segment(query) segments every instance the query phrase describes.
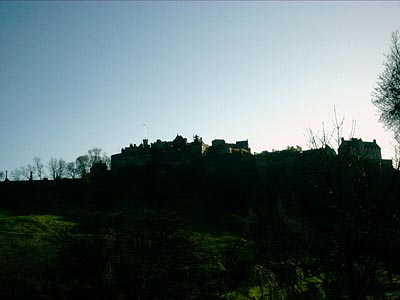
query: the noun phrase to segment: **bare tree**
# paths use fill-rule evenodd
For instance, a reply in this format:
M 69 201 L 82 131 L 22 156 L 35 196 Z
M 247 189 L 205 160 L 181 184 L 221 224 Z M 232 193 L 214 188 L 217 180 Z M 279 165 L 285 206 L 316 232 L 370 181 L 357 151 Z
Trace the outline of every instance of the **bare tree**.
M 75 165 L 75 162 L 70 162 L 66 164 L 66 176 L 69 178 L 75 179 L 78 174 L 78 171 Z
M 93 148 L 89 150 L 88 149 L 88 153 L 90 162 L 90 166 L 94 165 L 92 164 L 98 162 L 102 159 L 102 149 L 100 148 Z
M 14 181 L 18 181 L 21 180 L 22 176 L 21 171 L 19 168 L 17 168 L 12 171 L 11 172 L 11 177 Z
M 400 170 L 400 144 L 396 144 L 398 145 L 392 145 L 393 147 L 394 153 L 394 157 L 392 158 L 393 166 L 395 169 Z
M 35 165 L 29 164 L 28 165 L 20 167 L 20 173 L 22 176 L 23 177 L 28 180 L 31 178 L 31 174 L 33 179 L 34 178 L 36 171 Z
M 93 148 L 89 150 L 88 149 L 89 164 L 89 168 L 95 163 L 102 162 L 106 164 L 108 169 L 110 169 L 111 165 L 111 158 L 100 148 Z
M 44 168 L 44 166 L 41 160 L 42 159 L 36 156 L 33 158 L 34 164 L 38 178 L 41 180 L 44 174 L 43 170 Z
M 22 166 L 18 168 L 20 176 L 25 180 L 28 180 L 29 178 L 29 173 L 26 167 L 24 166 Z
M 397 141 L 400 142 L 400 32 L 397 30 L 392 33 L 391 40 L 390 54 L 385 55 L 386 59 L 384 63 L 385 70 L 378 76 L 377 86 L 372 94 L 372 103 L 380 110 L 380 120 L 388 129 L 392 130 Z
M 100 148 L 93 148 L 89 150 L 87 155 L 82 155 L 76 158 L 75 164 L 68 164 L 68 173 L 70 177 L 75 178 L 76 176 L 83 177 L 90 172 L 90 168 L 95 164 L 93 163 L 104 162 L 109 170 L 111 166 L 111 158 Z M 74 174 L 71 173 L 73 170 Z
M 53 179 L 56 179 L 57 177 L 57 166 L 58 162 L 56 158 L 51 157 L 49 161 L 48 160 L 47 168 L 48 166 L 49 173 Z
M 57 177 L 59 178 L 63 178 L 64 174 L 65 176 L 66 168 L 66 161 L 61 158 L 59 160 L 58 158 L 57 167 Z
M 82 155 L 77 158 L 75 164 L 77 171 L 77 176 L 78 174 L 81 178 L 85 175 L 89 173 L 90 166 L 89 163 L 90 160 L 88 155 Z
M 103 153 L 101 160 L 103 162 L 106 164 L 108 170 L 109 169 L 110 171 L 111 167 L 111 160 L 110 156 L 109 156 L 105 153 Z
M 336 108 L 334 105 L 334 114 L 332 124 L 332 128 L 327 129 L 324 122 L 322 122 L 321 131 L 313 131 L 312 129 L 308 129 L 305 134 L 307 143 L 307 146 L 311 149 L 317 149 L 329 147 L 332 148 L 336 147 L 339 148 L 343 136 L 343 132 L 345 125 L 345 117 L 338 117 Z M 352 122 L 348 137 L 350 140 L 354 136 L 356 127 L 356 123 L 353 119 Z

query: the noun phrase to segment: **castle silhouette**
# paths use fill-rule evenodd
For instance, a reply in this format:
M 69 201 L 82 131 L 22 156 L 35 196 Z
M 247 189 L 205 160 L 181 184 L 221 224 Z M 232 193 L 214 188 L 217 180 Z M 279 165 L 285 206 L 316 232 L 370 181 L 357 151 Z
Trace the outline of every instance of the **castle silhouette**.
M 178 134 L 173 141 L 162 141 L 158 139 L 153 143 L 149 144 L 148 139 L 144 139 L 140 145 L 131 145 L 121 149 L 121 153 L 115 154 L 111 156 L 111 172 L 116 173 L 134 167 L 146 166 L 152 163 L 175 166 L 204 157 L 209 158 L 216 158 L 229 155 L 240 156 L 246 155 L 258 157 L 260 161 L 279 161 L 286 160 L 290 162 L 292 158 L 302 154 L 307 155 L 312 155 L 316 150 L 308 150 L 304 151 L 299 147 L 290 147 L 286 150 L 269 152 L 264 151 L 256 155 L 252 153 L 247 140 L 228 143 L 221 139 L 214 139 L 210 146 L 204 143 L 201 137 L 195 135 L 192 142 L 188 142 L 187 139 Z M 392 166 L 392 160 L 382 159 L 381 150 L 375 139 L 371 142 L 365 141 L 361 139 L 353 138 L 349 140 L 342 138 L 338 151 L 338 155 L 344 158 L 354 160 L 363 160 L 383 166 Z M 330 147 L 324 148 L 330 156 L 335 156 L 336 152 Z
M 234 154 L 243 155 L 251 155 L 251 150 L 248 144 L 248 140 L 242 141 L 238 141 L 235 143 L 227 143 L 222 139 L 217 139 L 213 140 L 211 146 L 204 143 L 201 137 L 195 135 L 192 142 L 188 142 L 187 139 L 178 134 L 173 141 L 162 141 L 158 139 L 153 143 L 149 144 L 148 139 L 144 139 L 140 146 L 135 144 L 121 149 L 121 153 L 115 154 L 111 156 L 111 172 L 118 172 L 125 168 L 143 166 L 155 161 L 158 163 L 166 165 L 177 165 L 185 161 L 196 159 L 206 156 L 213 156 Z

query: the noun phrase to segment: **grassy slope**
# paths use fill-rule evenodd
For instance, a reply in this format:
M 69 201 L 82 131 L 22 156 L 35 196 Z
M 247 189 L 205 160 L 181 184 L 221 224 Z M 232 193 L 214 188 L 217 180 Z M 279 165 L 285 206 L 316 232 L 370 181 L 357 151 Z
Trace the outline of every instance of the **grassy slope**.
M 72 228 L 74 224 L 70 222 L 62 221 L 61 217 L 52 215 L 38 215 L 20 216 L 6 217 L 0 213 L 0 233 L 13 234 L 28 234 L 43 235 L 55 233 L 59 231 L 59 230 Z

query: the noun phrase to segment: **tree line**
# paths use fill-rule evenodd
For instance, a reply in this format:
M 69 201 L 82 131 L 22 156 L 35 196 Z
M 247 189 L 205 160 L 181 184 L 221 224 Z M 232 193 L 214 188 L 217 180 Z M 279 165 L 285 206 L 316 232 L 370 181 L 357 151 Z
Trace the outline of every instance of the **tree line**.
M 106 164 L 108 169 L 110 169 L 111 159 L 101 148 L 91 148 L 86 154 L 77 157 L 75 161 L 69 162 L 66 161 L 62 158 L 51 157 L 45 164 L 40 157 L 35 156 L 32 161 L 32 163 L 19 167 L 11 171 L 8 178 L 15 181 L 23 180 L 36 179 L 41 180 L 47 178 L 54 179 L 69 178 L 73 179 L 82 178 L 89 173 L 93 164 L 101 161 Z M 4 171 L 0 171 L 0 180 L 5 177 Z

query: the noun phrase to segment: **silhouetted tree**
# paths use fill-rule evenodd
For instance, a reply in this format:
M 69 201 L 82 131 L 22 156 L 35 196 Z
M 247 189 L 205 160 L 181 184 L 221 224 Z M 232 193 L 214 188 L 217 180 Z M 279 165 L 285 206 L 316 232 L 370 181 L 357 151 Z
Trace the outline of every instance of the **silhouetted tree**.
M 66 175 L 68 178 L 72 178 L 72 179 L 76 178 L 78 171 L 77 173 L 77 169 L 75 165 L 75 162 L 70 162 L 66 164 Z
M 44 174 L 43 172 L 44 166 L 41 160 L 42 159 L 36 156 L 33 159 L 35 168 L 37 173 L 38 178 L 41 180 Z
M 343 137 L 344 123 L 345 119 L 343 118 L 345 117 L 339 118 L 337 114 L 336 107 L 334 107 L 334 113 L 332 123 L 332 128 L 326 128 L 325 124 L 326 123 L 322 122 L 322 130 L 315 131 L 309 128 L 306 133 L 306 139 L 307 144 L 310 149 L 318 149 L 327 147 L 332 148 L 339 147 L 341 143 L 341 138 Z M 349 139 L 354 137 L 356 126 L 356 122 L 352 119 L 351 127 L 348 136 Z
M 49 161 L 48 160 L 48 165 L 47 165 L 50 175 L 53 179 L 56 179 L 57 175 L 57 159 L 56 159 L 52 157 L 51 157 Z
M 400 170 L 400 144 L 398 144 L 393 146 L 394 153 L 394 157 L 392 159 L 393 163 L 393 167 L 398 170 Z
M 105 163 L 106 164 L 108 169 L 110 169 L 111 160 L 109 156 L 100 148 L 93 148 L 89 150 L 88 149 L 89 164 L 89 168 L 95 163 L 97 163 L 101 161 Z
M 59 160 L 58 158 L 57 167 L 57 175 L 56 177 L 60 178 L 64 177 L 66 170 L 66 164 L 65 160 L 64 160 L 60 158 Z
M 88 149 L 88 154 L 77 157 L 76 161 L 75 162 L 75 167 L 76 171 L 75 176 L 77 175 L 82 178 L 85 175 L 89 173 L 90 169 L 94 163 L 97 163 L 101 161 L 105 163 L 106 164 L 108 169 L 110 169 L 111 164 L 111 160 L 109 156 L 105 153 L 103 151 L 101 148 L 93 148 L 89 150 Z
M 110 171 L 111 167 L 111 160 L 110 156 L 109 156 L 105 153 L 104 153 L 101 160 L 106 164 L 108 170 L 109 169 Z
M 10 173 L 12 179 L 15 181 L 17 181 L 21 180 L 22 176 L 21 171 L 19 168 L 14 169 L 12 172 L 11 170 L 11 175 Z
M 400 35 L 399 31 L 392 32 L 390 53 L 386 56 L 386 60 L 384 63 L 385 69 L 378 77 L 377 86 L 374 91 L 372 101 L 375 106 L 380 110 L 380 121 L 389 129 L 393 130 L 397 140 L 400 141 Z
M 0 171 L 0 180 L 3 180 L 5 176 L 5 172 L 4 171 Z
M 28 180 L 29 178 L 30 180 L 31 172 L 33 177 L 35 176 L 36 170 L 35 166 L 31 164 L 28 164 L 28 165 L 20 167 L 20 172 L 23 177 Z
M 61 178 L 64 176 L 66 169 L 66 162 L 62 158 L 58 159 L 52 157 L 48 162 L 48 168 L 51 175 L 53 179 Z
M 94 165 L 92 164 L 98 162 L 101 160 L 102 149 L 100 148 L 93 148 L 89 150 L 88 151 L 89 158 L 90 164 L 90 166 Z
M 77 158 L 75 164 L 77 171 L 77 175 L 79 175 L 81 177 L 89 173 L 90 166 L 89 162 L 90 164 L 89 156 L 87 155 L 83 155 L 78 157 Z

